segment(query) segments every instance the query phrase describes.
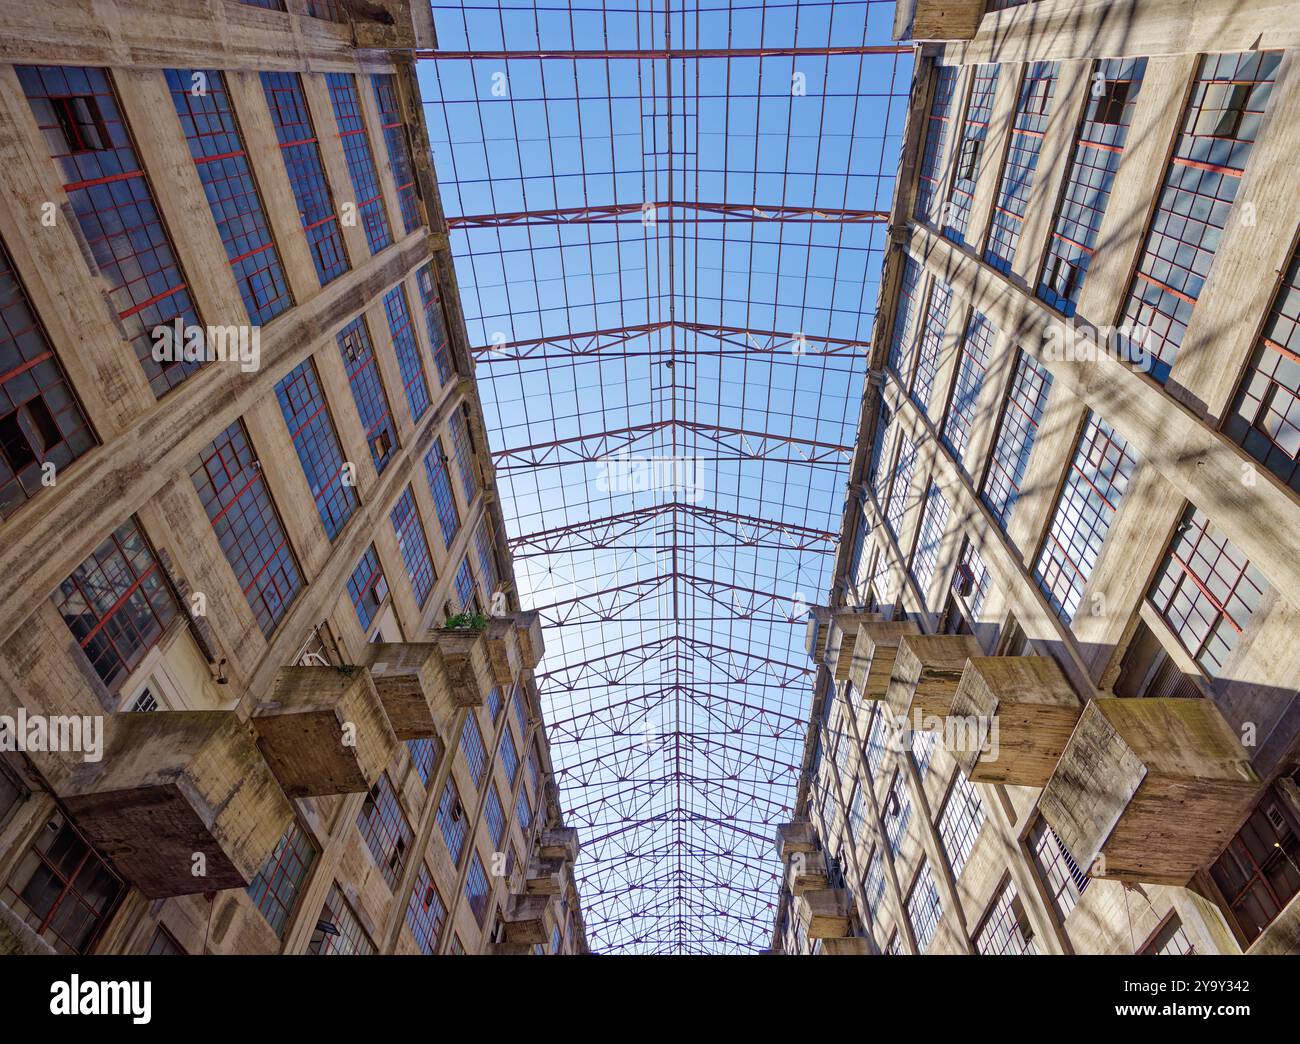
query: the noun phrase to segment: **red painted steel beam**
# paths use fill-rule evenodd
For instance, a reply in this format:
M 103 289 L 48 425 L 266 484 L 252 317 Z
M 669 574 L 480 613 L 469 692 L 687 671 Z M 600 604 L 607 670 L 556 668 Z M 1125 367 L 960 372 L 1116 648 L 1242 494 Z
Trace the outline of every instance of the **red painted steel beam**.
M 761 221 L 809 223 L 886 223 L 889 218 L 888 212 L 863 210 L 693 201 L 667 200 L 595 205 L 474 215 L 450 216 L 446 219 L 448 229 L 469 228 L 519 227 L 560 224 L 605 224 L 631 221 L 645 224 L 647 215 L 655 215 L 652 224 L 657 223 L 659 209 L 685 210 L 716 215 L 710 218 L 689 218 L 692 223 L 712 223 L 730 221 Z
M 414 52 L 419 60 L 592 60 L 618 59 L 663 60 L 719 58 L 814 57 L 905 54 L 914 50 L 911 44 L 884 45 L 733 48 L 701 48 L 571 49 L 526 49 L 449 51 L 421 49 Z

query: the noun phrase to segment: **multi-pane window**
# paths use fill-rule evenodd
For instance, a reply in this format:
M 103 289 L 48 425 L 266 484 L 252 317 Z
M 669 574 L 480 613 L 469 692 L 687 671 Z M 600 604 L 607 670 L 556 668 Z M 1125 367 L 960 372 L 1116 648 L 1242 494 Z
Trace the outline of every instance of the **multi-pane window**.
M 405 233 L 413 232 L 423 223 L 416 193 L 414 171 L 404 118 L 400 107 L 396 78 L 394 74 L 372 74 L 372 82 L 389 162 L 397 187 L 397 194 Z
M 507 779 L 513 784 L 517 774 L 519 765 L 519 758 L 515 741 L 508 728 L 504 733 L 500 747 L 500 757 Z
M 430 344 L 432 350 L 440 386 L 445 386 L 453 374 L 450 348 L 441 300 L 431 263 L 427 263 L 418 270 L 416 276 Z
M 483 514 L 475 533 L 475 546 L 478 557 L 480 570 L 479 574 L 485 590 L 490 597 L 496 590 L 498 582 L 498 574 L 492 537 L 488 525 L 486 512 Z
M 487 697 L 486 704 L 491 721 L 495 723 L 504 709 L 504 696 L 499 686 L 494 686 L 489 692 Z
M 312 955 L 369 955 L 375 953 L 375 948 L 355 914 L 336 884 L 332 884 L 308 947 L 308 953 Z
M 1058 71 L 1058 62 L 1035 62 L 1028 66 L 1020 90 L 1002 179 L 991 220 L 985 259 L 998 271 L 1009 272 L 1016 251 L 1049 117 Z
M 922 779 L 927 775 L 937 743 L 938 731 L 919 729 L 911 731 L 911 752 L 918 776 Z
M 959 560 L 953 585 L 965 600 L 971 617 L 976 619 L 982 610 L 991 586 L 991 576 L 978 550 L 970 540 L 966 538 Z
M 902 951 L 902 941 L 896 928 L 891 934 L 889 939 L 883 951 L 885 955 L 900 955 Z
M 1090 883 L 1090 879 L 1046 821 L 1039 818 L 1031 830 L 1028 840 L 1040 877 L 1050 894 L 1059 917 L 1063 919 L 1068 915 Z
M 54 476 L 95 444 L 95 437 L 38 320 L 5 247 L 0 242 L 0 517 L 42 489 L 51 464 Z
M 495 785 L 490 785 L 484 811 L 484 819 L 493 845 L 499 850 L 505 836 L 506 826 L 506 819 L 499 793 Z
M 390 515 L 396 538 L 417 603 L 421 608 L 427 601 L 434 586 L 434 573 L 431 554 L 411 488 L 408 486 L 398 499 Z
M 864 806 L 863 787 L 855 784 L 849 806 L 849 822 L 852 838 L 859 839 L 865 836 L 867 821 Z
M 433 738 L 418 738 L 406 740 L 406 745 L 413 764 L 422 783 L 427 787 L 431 780 L 436 759 L 436 747 Z
M 1033 575 L 1055 611 L 1067 623 L 1074 617 L 1112 522 L 1128 486 L 1138 457 L 1120 434 L 1095 413 L 1090 413 L 1046 534 L 1045 541 L 1034 566 Z
M 927 411 L 937 372 L 944 333 L 950 314 L 952 295 L 951 287 L 941 280 L 936 279 L 933 284 L 926 316 L 919 340 L 916 368 L 912 378 L 911 397 L 923 412 Z
M 527 761 L 527 766 L 531 785 L 535 794 L 540 795 L 541 791 L 541 774 L 540 761 L 536 745 L 530 745 Z
M 938 66 L 935 70 L 935 82 L 920 160 L 914 214 L 918 221 L 929 221 L 932 201 L 941 195 L 943 165 L 943 147 L 952 111 L 952 102 L 958 71 L 957 66 Z
M 1180 956 L 1193 955 L 1197 952 L 1193 943 L 1186 933 L 1180 920 L 1176 915 L 1171 915 L 1161 926 L 1146 945 L 1140 951 L 1140 955 L 1169 955 Z
M 115 692 L 158 640 L 179 611 L 175 598 L 142 531 L 133 519 L 128 519 L 62 582 L 54 599 L 56 608 L 108 690 Z
M 334 425 L 330 416 L 314 362 L 309 356 L 276 385 L 276 395 L 287 427 L 328 537 L 333 540 L 356 509 L 358 500 Z
M 392 238 L 370 141 L 354 76 L 347 73 L 326 73 L 326 81 L 354 196 L 354 204 L 365 234 L 369 251 L 372 256 L 392 243 Z
M 1231 411 L 1224 424 L 1224 432 L 1296 492 L 1300 492 L 1300 248 L 1296 248 L 1263 328 Z
M 152 330 L 179 322 L 186 326 L 199 326 L 199 319 L 183 272 L 144 171 L 134 149 L 105 68 L 27 67 L 16 70 L 59 174 L 89 254 L 115 313 L 157 398 L 201 368 L 203 359 L 186 360 L 178 356 L 155 361 Z
M 253 324 L 264 324 L 294 304 L 221 74 L 214 70 L 172 70 L 164 73 L 185 136 L 244 305 Z
M 475 465 L 473 445 L 470 438 L 464 410 L 458 409 L 452 413 L 448 423 L 456 462 L 466 503 L 472 503 L 477 491 L 477 470 Z
M 982 955 L 1032 955 L 1037 952 L 1033 942 L 1025 936 L 1022 915 L 1014 886 L 1009 880 L 999 891 L 982 925 L 975 934 L 974 941 L 978 953 Z
M 431 402 L 415 330 L 412 324 L 404 287 L 399 284 L 384 295 L 383 303 L 405 393 L 412 419 L 418 421 Z
M 1280 51 L 1203 56 L 1124 310 L 1124 326 L 1140 329 L 1140 345 L 1128 345 L 1129 357 L 1148 366 L 1152 377 L 1163 384 L 1168 378 L 1215 255 L 1254 143 L 1281 59 Z
M 406 921 L 421 952 L 426 955 L 431 955 L 435 952 L 447 912 L 446 908 L 434 884 L 426 864 L 422 862 L 415 886 L 410 897 L 406 914 Z
M 338 335 L 338 344 L 354 401 L 376 472 L 382 473 L 397 446 L 397 436 L 387 396 L 384 389 L 364 316 L 360 316 L 344 327 Z
M 145 956 L 184 956 L 186 952 L 171 934 L 162 925 L 155 927 L 155 931 L 145 952 Z
M 939 831 L 945 853 L 954 877 L 959 877 L 970 855 L 985 819 L 985 808 L 975 788 L 959 770 L 950 788 L 939 818 Z
M 526 741 L 529 733 L 528 711 L 523 689 L 521 685 L 516 685 L 512 699 L 514 717 L 522 739 Z
M 949 514 L 949 504 L 936 483 L 932 482 L 927 492 L 918 538 L 911 565 L 911 572 L 922 594 L 926 593 L 933 580 L 939 553 Z
M 911 369 L 912 341 L 915 331 L 916 317 L 923 273 L 920 265 L 908 255 L 903 263 L 888 357 L 888 367 L 905 382 Z
M 306 11 L 308 16 L 345 25 L 347 20 L 339 0 L 307 0 Z
M 449 777 L 441 795 L 436 817 L 444 842 L 454 864 L 459 865 L 464 850 L 467 833 L 466 815 L 454 783 Z
M 302 576 L 264 480 L 260 464 L 249 443 L 242 422 L 236 421 L 202 452 L 191 469 L 191 478 L 221 547 L 264 635 L 273 631 L 302 585 Z
M 319 281 L 324 286 L 348 270 L 349 265 L 338 217 L 298 73 L 262 72 L 261 78 L 281 154 Z
M 1269 586 L 1264 577 L 1236 547 L 1218 532 L 1204 513 L 1191 506 L 1180 523 L 1147 598 L 1203 670 L 1212 677 L 1218 676 Z
M 1221 891 L 1236 924 L 1249 945 L 1278 917 L 1300 890 L 1300 826 L 1281 786 L 1271 787 L 1241 829 L 1210 869 L 1211 876 Z M 1300 772 L 1292 772 L 1291 782 L 1300 782 Z
M 478 602 L 474 578 L 468 557 L 466 557 L 458 569 L 454 579 L 457 605 L 462 612 L 473 612 L 478 610 Z M 501 698 L 498 692 L 498 699 Z
M 940 436 L 958 462 L 969 471 L 964 455 L 968 445 L 969 436 L 997 333 L 995 326 L 979 311 L 972 309 L 960 348 L 950 404 Z
M 469 715 L 466 719 L 460 738 L 460 748 L 475 786 L 481 787 L 487 764 L 487 755 L 481 731 L 474 717 Z
M 873 704 L 871 711 L 871 719 L 868 729 L 865 757 L 869 774 L 873 777 L 879 772 L 887 746 L 886 734 L 888 727 L 885 712 L 879 704 Z
M 912 811 L 909 792 L 901 771 L 896 770 L 885 798 L 881 811 L 885 832 L 891 852 L 896 858 L 900 852 Z
M 78 954 L 88 952 L 125 890 L 124 884 L 74 827 L 56 810 L 19 859 L 0 893 L 0 899 L 38 935 L 61 954 Z
M 907 434 L 900 431 L 899 443 L 886 510 L 886 524 L 896 539 L 900 537 L 902 520 L 907 508 L 907 501 L 917 454 L 915 446 Z
M 396 795 L 385 772 L 379 777 L 368 793 L 357 818 L 357 827 L 390 889 L 396 888 L 412 843 L 412 832 L 402 812 Z
M 1018 354 L 1014 375 L 1008 391 L 981 496 L 983 500 L 1002 527 L 1006 530 L 1018 498 L 1050 390 L 1051 377 L 1047 370 L 1025 351 L 1021 350 Z
M 1000 66 L 985 64 L 976 67 L 971 93 L 963 125 L 950 192 L 943 216 L 943 234 L 956 243 L 964 243 L 977 179 L 987 136 Z
M 934 939 L 942 912 L 942 904 L 928 859 L 922 863 L 906 903 L 908 917 L 916 942 L 918 952 L 925 952 Z
M 533 812 L 526 787 L 520 787 L 515 806 L 516 819 L 521 830 L 527 837 L 532 825 Z
M 363 631 L 368 631 L 373 621 L 376 612 L 388 595 L 388 586 L 381 567 L 375 547 L 372 543 L 367 548 L 348 580 L 349 593 Z
M 1147 61 L 1145 57 L 1101 60 L 1096 64 L 1087 105 L 1074 142 L 1071 164 L 1059 203 L 1037 294 L 1040 298 L 1066 315 L 1072 317 L 1097 244 L 1097 237 L 1124 149 Z
M 445 547 L 450 547 L 460 529 L 460 520 L 447 469 L 447 460 L 443 447 L 441 438 L 437 438 L 426 454 L 424 460 L 425 469 L 444 541 Z
M 484 925 L 490 894 L 490 885 L 478 852 L 473 851 L 464 887 L 464 893 L 471 909 L 480 926 Z
M 880 481 L 883 472 L 882 467 L 892 416 L 885 399 L 890 380 L 887 374 L 882 385 L 878 414 L 872 438 L 871 453 L 868 468 L 868 477 L 870 488 L 879 497 L 882 492 Z
M 877 918 L 881 900 L 884 894 L 886 882 L 881 851 L 878 846 L 873 849 L 869 858 L 864 876 L 863 885 L 869 911 L 873 920 Z
M 271 855 L 247 888 L 247 894 L 266 920 L 277 936 L 283 937 L 291 913 L 318 853 L 307 835 L 295 821 L 280 839 Z

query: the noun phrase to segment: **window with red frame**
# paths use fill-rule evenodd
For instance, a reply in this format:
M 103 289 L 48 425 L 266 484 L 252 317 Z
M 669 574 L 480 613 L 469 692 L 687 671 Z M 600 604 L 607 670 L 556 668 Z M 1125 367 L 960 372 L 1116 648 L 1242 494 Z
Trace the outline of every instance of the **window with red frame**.
M 409 900 L 406 915 L 407 923 L 421 952 L 426 955 L 435 954 L 447 913 L 446 908 L 434 884 L 427 865 L 422 862 L 415 886 Z
M 281 520 L 267 490 L 260 464 L 249 443 L 242 422 L 237 420 L 204 450 L 191 468 L 191 479 L 227 559 L 264 635 L 271 634 L 302 587 L 302 577 Z
M 900 432 L 898 449 L 886 509 L 886 525 L 897 540 L 900 536 L 900 527 L 907 508 L 907 501 L 916 459 L 916 448 L 906 433 Z
M 1137 344 L 1129 337 L 1124 344 L 1130 358 L 1145 365 L 1154 379 L 1163 384 L 1167 381 L 1231 212 L 1282 56 L 1281 51 L 1260 51 L 1235 54 L 1212 54 L 1203 56 L 1145 241 L 1127 297 L 1121 325 L 1143 330 Z
M 1091 880 L 1047 822 L 1039 817 L 1031 829 L 1028 842 L 1039 875 L 1050 895 L 1059 918 L 1064 919 L 1074 908 Z
M 978 175 L 983 157 L 999 72 L 999 65 L 984 64 L 976 67 L 956 160 L 956 166 L 943 215 L 943 234 L 952 241 L 964 244 Z
M 454 578 L 458 608 L 463 612 L 478 612 L 480 608 L 476 591 L 475 582 L 468 558 L 464 558 Z
M 905 383 L 910 373 L 912 362 L 912 341 L 923 275 L 919 264 L 910 257 L 904 257 L 896 306 L 887 366 Z
M 321 157 L 317 139 L 298 73 L 262 72 L 261 80 L 285 167 L 320 284 L 324 287 L 349 269 L 349 263 L 334 202 Z
M 1147 596 L 1152 606 L 1196 661 L 1210 677 L 1218 677 L 1269 586 L 1264 577 L 1233 544 L 1220 534 L 1203 512 L 1190 506 L 1178 526 L 1163 563 Z
M 448 423 L 451 434 L 454 455 L 460 476 L 466 504 L 471 504 L 477 492 L 476 471 L 473 454 L 473 447 L 463 407 L 452 413 Z
M 1036 62 L 1029 65 L 1019 93 L 1009 147 L 991 220 L 985 259 L 998 271 L 1009 272 L 1016 251 L 1049 117 L 1058 71 L 1058 62 Z
M 472 856 L 464 888 L 465 895 L 471 910 L 480 926 L 485 922 L 490 895 L 490 884 L 478 852 L 475 851 Z
M 409 144 L 406 134 L 406 122 L 401 111 L 395 74 L 372 74 L 372 81 L 387 153 L 397 188 L 399 204 L 405 232 L 411 233 L 422 224 L 422 220 L 415 185 L 415 178 Z
M 432 777 L 436 759 L 437 752 L 434 740 L 430 738 L 418 738 L 405 741 L 408 751 L 421 782 L 427 787 Z
M 488 829 L 490 839 L 497 850 L 500 850 L 506 831 L 506 820 L 504 810 L 497 788 L 494 784 L 489 786 L 487 800 L 485 805 L 484 816 Z
M 152 331 L 180 320 L 187 327 L 201 324 L 185 276 L 118 105 L 106 69 L 21 65 L 16 71 L 56 167 L 97 274 L 107 286 L 107 296 L 156 396 L 160 398 L 204 365 L 202 360 L 155 360 Z
M 982 955 L 1032 955 L 1037 952 L 1032 940 L 1032 929 L 1026 937 L 1028 921 L 1013 884 L 1008 880 L 998 892 L 982 924 L 974 935 L 976 951 Z
M 357 817 L 357 827 L 390 889 L 396 889 L 412 844 L 412 832 L 400 807 L 386 773 L 380 776 L 370 790 Z
M 963 459 L 997 333 L 993 324 L 979 311 L 972 309 L 960 348 L 956 375 L 953 383 L 952 396 L 942 429 L 942 440 L 952 452 L 959 464 L 966 468 L 968 464 Z
M 475 535 L 475 544 L 480 566 L 480 578 L 484 586 L 484 590 L 489 600 L 495 592 L 499 581 L 492 538 L 485 515 L 480 519 Z
M 180 610 L 151 547 L 135 520 L 129 518 L 61 583 L 54 599 L 57 609 L 96 672 L 111 692 L 116 692 L 161 637 Z
M 375 948 L 355 914 L 336 884 L 332 884 L 308 947 L 308 953 L 314 955 L 367 955 L 375 953 Z
M 165 71 L 167 85 L 245 307 L 253 324 L 263 324 L 291 307 L 293 302 L 221 74 L 214 70 L 169 70 Z
M 460 519 L 446 466 L 448 462 L 441 439 L 437 437 L 424 458 L 424 465 L 441 531 L 446 549 L 450 548 L 460 528 Z
M 38 935 L 61 954 L 83 954 L 89 952 L 126 890 L 125 884 L 62 814 L 56 810 L 40 829 L 29 847 L 17 861 L 0 894 L 0 899 Z
M 917 585 L 923 594 L 927 592 L 933 580 L 938 560 L 938 556 L 949 514 L 949 504 L 936 483 L 931 482 L 927 493 L 916 546 L 914 550 L 910 568 Z
M 500 751 L 502 766 L 507 779 L 513 784 L 517 776 L 519 765 L 519 759 L 517 745 L 510 731 L 506 730 L 503 736 Z
M 347 472 L 342 450 L 320 383 L 314 361 L 309 357 L 288 373 L 275 387 L 276 397 L 327 535 L 333 541 L 358 506 L 354 482 Z
M 1278 290 L 1231 410 L 1224 424 L 1224 433 L 1293 490 L 1300 493 L 1300 247 L 1296 248 Z
M 354 203 L 372 256 L 393 242 L 379 179 L 355 77 L 347 73 L 326 73 L 326 82 L 355 199 Z
M 382 474 L 398 445 L 396 430 L 387 396 L 379 372 L 372 343 L 364 316 L 359 316 L 344 327 L 337 336 L 340 352 L 358 414 L 371 454 L 376 473 Z
M 414 594 L 418 605 L 423 607 L 432 592 L 434 581 L 433 563 L 421 520 L 415 504 L 412 489 L 408 486 L 403 492 L 390 513 L 390 518 Z
M 1269 788 L 1244 825 L 1209 870 L 1225 901 L 1232 918 L 1248 945 L 1254 942 L 1277 917 L 1300 890 L 1300 820 L 1279 784 Z M 1292 783 L 1300 783 L 1300 768 L 1290 774 Z
M 952 111 L 952 103 L 958 70 L 957 66 L 938 66 L 935 70 L 935 84 L 927 121 L 919 169 L 914 215 L 918 221 L 929 221 L 931 203 L 941 194 L 943 167 L 943 145 Z
M 95 437 L 28 298 L 5 246 L 0 242 L 0 518 L 44 488 L 45 464 L 54 465 L 54 475 L 95 445 Z
M 454 373 L 441 300 L 431 262 L 418 269 L 416 276 L 430 344 L 432 348 L 440 385 L 445 386 Z
M 980 496 L 1005 531 L 1021 492 L 1021 487 L 1051 387 L 1051 374 L 1028 353 L 1020 350 L 1017 357 L 1015 371 L 1008 390 L 983 487 Z
M 475 786 L 481 788 L 487 766 L 487 756 L 482 733 L 474 716 L 470 715 L 465 720 L 460 739 L 460 747 Z
M 940 352 L 951 309 L 952 293 L 951 287 L 941 280 L 935 279 L 932 285 L 928 308 L 919 340 L 915 372 L 912 376 L 910 396 L 924 414 L 929 410 L 929 400 L 937 373 Z
M 380 564 L 375 546 L 370 544 L 348 580 L 349 592 L 362 629 L 368 632 L 376 612 L 388 595 L 388 586 Z
M 1176 915 L 1170 915 L 1142 948 L 1139 952 L 1143 955 L 1172 955 L 1176 956 L 1193 955 L 1197 952 L 1193 943 L 1186 933 L 1180 920 Z
M 467 820 L 466 813 L 453 780 L 448 777 L 441 795 L 436 815 L 436 819 L 445 844 L 453 863 L 458 866 L 464 851 L 467 834 Z
M 431 401 L 415 330 L 411 320 L 404 287 L 400 283 L 383 296 L 383 303 L 405 393 L 412 419 L 418 421 L 430 405 Z
M 307 835 L 296 823 L 292 823 L 278 843 L 272 854 L 247 888 L 247 894 L 278 936 L 283 937 L 290 916 L 318 854 L 317 850 Z

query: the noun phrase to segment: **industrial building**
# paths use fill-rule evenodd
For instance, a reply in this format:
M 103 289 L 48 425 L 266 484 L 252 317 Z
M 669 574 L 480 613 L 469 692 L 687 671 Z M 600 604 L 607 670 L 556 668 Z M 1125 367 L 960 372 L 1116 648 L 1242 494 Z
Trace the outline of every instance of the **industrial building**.
M 1300 4 L 1291 0 L 842 0 L 793 4 L 455 3 L 391 0 L 54 0 L 0 10 L 0 954 L 794 955 L 1300 954 L 1300 185 Z
M 537 615 L 520 611 L 413 70 L 415 49 L 434 38 L 429 7 L 409 4 L 267 3 L 54 3 L 5 6 L 0 97 L 3 385 L 0 550 L 5 618 L 0 646 L 0 711 L 10 722 L 0 768 L 0 953 L 582 953 L 587 944 L 572 868 L 579 840 L 562 818 L 533 673 L 544 647 Z
M 788 868 L 771 949 L 791 953 L 1142 954 L 1300 953 L 1300 653 L 1297 649 L 1298 310 L 1295 136 L 1300 102 L 1295 5 L 1266 3 L 927 3 L 900 4 L 896 32 L 923 41 L 913 84 L 867 390 L 833 584 L 808 633 L 818 677 L 796 811 L 775 842 Z

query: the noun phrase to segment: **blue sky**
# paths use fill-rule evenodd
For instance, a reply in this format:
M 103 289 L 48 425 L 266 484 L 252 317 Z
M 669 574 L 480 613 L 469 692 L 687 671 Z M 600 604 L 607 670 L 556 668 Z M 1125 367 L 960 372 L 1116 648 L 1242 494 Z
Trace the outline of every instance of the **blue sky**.
M 477 371 L 492 443 L 500 486 L 515 553 L 521 598 L 549 623 L 539 679 L 566 816 L 584 840 L 578 873 L 590 943 L 603 952 L 717 952 L 760 948 L 770 935 L 779 870 L 770 839 L 792 808 L 811 688 L 801 607 L 826 600 L 850 456 L 855 433 L 885 236 L 884 224 L 744 219 L 707 210 L 660 207 L 648 228 L 637 211 L 616 222 L 452 229 L 452 245 L 471 345 L 555 337 L 546 347 L 481 354 Z M 911 54 L 596 59 L 448 58 L 421 63 L 420 78 L 444 205 L 449 217 L 674 200 L 755 208 L 889 209 L 911 73 Z M 659 4 L 434 6 L 443 51 L 638 49 L 678 49 L 889 45 L 892 3 L 674 6 Z M 611 490 L 598 461 L 616 453 L 686 460 L 699 489 Z M 562 335 L 661 323 L 635 337 L 564 340 Z M 801 330 L 810 338 L 802 356 L 789 350 Z M 816 337 L 848 342 L 827 355 Z M 572 345 L 603 350 L 578 357 Z

